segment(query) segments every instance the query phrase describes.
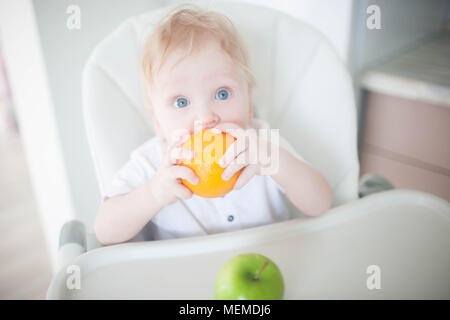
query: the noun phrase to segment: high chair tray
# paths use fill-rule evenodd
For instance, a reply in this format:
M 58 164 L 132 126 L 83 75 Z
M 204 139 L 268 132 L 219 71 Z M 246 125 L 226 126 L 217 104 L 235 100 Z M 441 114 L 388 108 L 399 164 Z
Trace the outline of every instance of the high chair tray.
M 76 258 L 72 263 L 80 269 L 80 289 L 67 286 L 67 280 L 74 275 L 73 268 L 60 270 L 49 287 L 47 298 L 52 299 L 214 299 L 214 284 L 218 271 L 227 260 L 240 253 L 259 253 L 271 258 L 279 267 L 285 280 L 285 299 L 450 299 L 450 205 L 447 201 L 426 193 L 408 190 L 392 190 L 374 194 L 332 209 L 320 217 L 298 219 L 232 232 L 189 238 L 124 244 L 94 249 Z M 376 266 L 379 288 L 368 289 L 368 278 L 376 275 L 369 266 Z

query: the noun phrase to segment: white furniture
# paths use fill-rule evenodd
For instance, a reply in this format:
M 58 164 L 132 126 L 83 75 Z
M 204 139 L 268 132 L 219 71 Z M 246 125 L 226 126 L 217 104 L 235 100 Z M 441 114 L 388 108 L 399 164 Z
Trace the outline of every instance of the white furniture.
M 285 299 L 450 299 L 450 206 L 446 201 L 426 193 L 404 190 L 392 190 L 374 194 L 332 209 L 318 218 L 292 220 L 285 222 L 233 232 L 194 238 L 123 244 L 94 250 L 80 256 L 71 263 L 80 267 L 80 289 L 70 289 L 65 285 L 68 278 L 74 276 L 73 270 L 61 270 L 48 290 L 48 299 L 214 299 L 214 285 L 217 274 L 222 265 L 236 254 L 245 253 L 260 253 L 270 258 L 279 266 L 285 281 Z M 375 273 L 371 268 L 378 270 L 380 289 L 368 289 L 367 283 Z
M 241 252 L 258 252 L 268 255 L 280 265 L 286 281 L 286 299 L 311 297 L 376 298 L 384 291 L 369 291 L 365 286 L 366 268 L 373 263 L 382 267 L 385 297 L 407 297 L 421 294 L 416 290 L 406 291 L 409 275 L 421 283 L 431 278 L 415 268 L 426 266 L 439 281 L 430 282 L 426 297 L 447 296 L 441 282 L 449 279 L 449 259 L 444 250 L 450 243 L 449 204 L 430 195 L 402 190 L 383 192 L 358 200 L 358 176 L 359 166 L 357 154 L 356 113 L 351 79 L 344 65 L 326 39 L 314 29 L 291 17 L 268 8 L 228 1 L 211 3 L 210 8 L 228 15 L 240 31 L 248 45 L 253 69 L 259 85 L 254 93 L 256 115 L 268 121 L 273 128 L 279 128 L 281 133 L 307 161 L 324 173 L 333 190 L 333 209 L 318 218 L 301 217 L 291 221 L 233 232 L 192 238 L 124 244 L 98 248 L 83 236 L 83 227 L 76 223 L 68 224 L 62 234 L 61 249 L 61 270 L 53 280 L 48 292 L 48 298 L 144 298 L 177 299 L 213 298 L 214 277 L 219 267 L 229 258 Z M 145 111 L 139 89 L 138 50 L 153 24 L 166 9 L 160 9 L 129 19 L 97 46 L 85 67 L 83 81 L 84 111 L 88 136 L 100 189 L 104 190 L 116 171 L 127 161 L 130 151 L 154 135 L 150 115 Z M 72 266 L 79 267 L 81 289 L 69 290 L 65 282 L 75 272 Z M 370 184 L 365 184 L 363 194 L 370 194 Z M 405 278 L 395 278 L 401 271 Z M 404 262 L 416 263 L 407 268 Z M 439 259 L 435 265 L 432 259 Z
M 361 77 L 362 86 L 366 91 L 362 138 L 360 149 L 360 173 L 370 172 L 383 176 L 391 181 L 396 188 L 405 188 L 418 190 L 434 194 L 450 202 L 450 145 L 448 141 L 450 136 L 450 30 L 444 28 L 441 33 L 423 41 L 420 45 L 366 70 Z

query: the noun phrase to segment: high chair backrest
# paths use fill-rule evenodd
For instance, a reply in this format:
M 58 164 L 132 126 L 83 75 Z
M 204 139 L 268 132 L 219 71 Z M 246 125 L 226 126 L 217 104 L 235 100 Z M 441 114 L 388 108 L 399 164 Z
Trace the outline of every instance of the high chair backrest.
M 345 66 L 330 43 L 321 33 L 297 19 L 272 9 L 245 3 L 214 1 L 197 3 L 224 14 L 231 19 L 248 46 L 251 64 L 257 83 L 253 96 L 255 116 L 267 120 L 273 128 L 279 128 L 281 133 L 304 159 L 324 174 L 333 190 L 334 197 L 333 206 L 357 199 L 359 165 L 357 153 L 357 127 L 356 112 L 351 78 Z M 139 80 L 139 59 L 140 47 L 153 25 L 170 7 L 166 7 L 127 19 L 111 34 L 97 45 L 86 64 L 83 73 L 83 109 L 87 136 L 101 193 L 103 192 L 119 169 L 129 158 L 131 151 L 155 134 L 150 114 L 144 106 Z

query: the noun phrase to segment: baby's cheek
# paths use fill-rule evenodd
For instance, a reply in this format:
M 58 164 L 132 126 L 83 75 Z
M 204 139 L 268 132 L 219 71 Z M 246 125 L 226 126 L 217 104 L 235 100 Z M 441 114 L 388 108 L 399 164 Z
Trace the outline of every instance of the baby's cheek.
M 241 127 L 246 129 L 252 117 L 251 114 L 250 109 L 247 105 L 240 104 L 231 109 L 230 107 L 230 113 L 227 118 L 229 118 L 229 122 L 233 122 L 237 124 Z

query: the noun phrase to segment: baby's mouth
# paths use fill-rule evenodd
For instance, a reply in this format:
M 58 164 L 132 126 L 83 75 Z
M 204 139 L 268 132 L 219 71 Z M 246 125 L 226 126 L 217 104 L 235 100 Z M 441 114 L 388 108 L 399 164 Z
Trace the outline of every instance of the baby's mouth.
M 206 123 L 206 124 L 200 121 L 194 121 L 194 132 L 199 131 L 205 129 L 213 128 L 219 124 L 221 123 L 219 122 L 212 122 Z

